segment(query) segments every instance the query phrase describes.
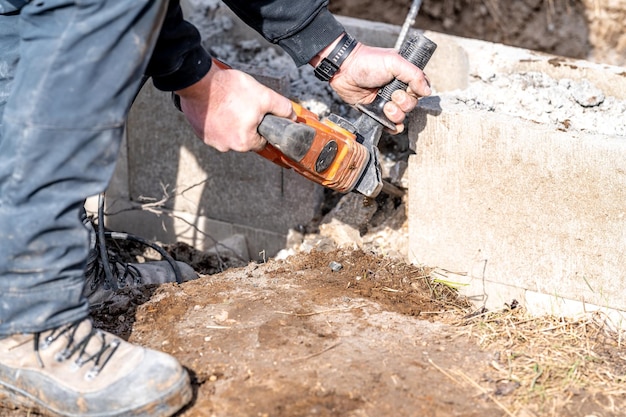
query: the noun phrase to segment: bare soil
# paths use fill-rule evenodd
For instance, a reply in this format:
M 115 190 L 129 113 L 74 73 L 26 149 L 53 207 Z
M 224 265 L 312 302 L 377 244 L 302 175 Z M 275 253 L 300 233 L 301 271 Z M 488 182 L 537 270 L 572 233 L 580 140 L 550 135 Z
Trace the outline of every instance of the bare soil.
M 273 416 L 277 417 L 322 416 L 491 416 L 516 415 L 620 416 L 622 404 L 613 396 L 608 401 L 601 389 L 591 389 L 584 384 L 564 383 L 565 395 L 550 395 L 548 400 L 535 400 L 521 406 L 516 402 L 516 396 L 527 397 L 529 383 L 501 371 L 510 367 L 511 355 L 502 347 L 481 349 L 479 331 L 473 336 L 473 315 L 478 313 L 450 287 L 433 281 L 429 270 L 363 251 L 336 249 L 297 254 L 283 261 L 271 260 L 263 264 L 251 263 L 179 285 L 169 284 L 136 293 L 124 307 L 110 305 L 94 311 L 95 322 L 101 327 L 128 338 L 131 342 L 172 354 L 188 369 L 193 378 L 196 399 L 178 416 Z M 625 351 L 603 340 L 596 359 L 616 375 L 624 375 L 620 357 Z M 552 387 L 548 379 L 543 380 L 537 375 L 535 389 Z M 502 306 L 510 313 L 516 306 Z M 557 414 L 549 408 L 559 405 Z M 540 364 L 548 369 L 548 360 Z
M 502 0 L 424 0 L 422 4 L 414 26 L 418 28 L 510 45 L 567 57 L 586 59 L 601 63 L 622 66 L 626 64 L 626 34 L 623 29 L 626 18 L 626 0 L 522 0 L 513 2 Z M 365 0 L 330 0 L 330 8 L 333 12 L 348 16 L 400 25 L 404 22 L 412 0 L 389 0 L 385 1 Z
M 194 373 L 197 390 L 196 403 L 181 415 L 188 416 L 415 416 L 499 416 L 500 412 L 495 405 L 477 398 L 475 389 L 459 387 L 435 367 L 439 364 L 448 368 L 450 362 L 474 376 L 486 372 L 491 356 L 463 338 L 455 338 L 453 329 L 433 319 L 448 310 L 447 302 L 433 300 L 425 270 L 391 262 L 384 258 L 359 252 L 328 252 L 314 252 L 281 262 L 272 261 L 261 265 L 253 264 L 182 285 L 159 288 L 149 302 L 138 308 L 130 340 L 173 354 Z M 343 268 L 335 273 L 328 265 L 332 262 L 340 263 Z M 162 323 L 178 323 L 174 326 L 163 326 Z

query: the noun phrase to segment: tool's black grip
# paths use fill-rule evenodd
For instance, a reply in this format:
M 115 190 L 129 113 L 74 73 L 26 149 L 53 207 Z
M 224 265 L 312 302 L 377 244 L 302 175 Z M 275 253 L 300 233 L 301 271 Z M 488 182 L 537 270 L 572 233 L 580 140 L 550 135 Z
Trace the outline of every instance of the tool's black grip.
M 295 122 L 289 119 L 268 114 L 263 119 L 257 130 L 259 134 L 286 156 L 297 162 L 301 161 L 312 146 L 316 133 L 314 128 L 305 124 Z
M 381 124 L 390 129 L 395 130 L 395 124 L 388 120 L 384 113 L 383 108 L 386 103 L 390 101 L 392 93 L 397 90 L 406 90 L 407 84 L 397 79 L 395 79 L 379 90 L 376 97 L 372 103 L 365 105 L 357 105 L 358 109 L 380 122 Z M 428 62 L 432 56 L 437 46 L 435 43 L 421 34 L 417 34 L 404 43 L 399 54 L 422 70 L 424 70 Z

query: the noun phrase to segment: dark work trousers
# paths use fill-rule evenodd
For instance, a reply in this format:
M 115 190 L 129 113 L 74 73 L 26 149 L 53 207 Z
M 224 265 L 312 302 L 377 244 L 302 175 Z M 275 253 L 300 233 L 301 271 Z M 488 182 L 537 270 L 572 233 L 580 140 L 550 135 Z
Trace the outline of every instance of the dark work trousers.
M 0 38 L 0 336 L 43 331 L 88 316 L 88 304 L 82 293 L 84 282 L 83 272 L 88 251 L 88 234 L 79 217 L 84 200 L 103 191 L 111 178 L 124 131 L 127 114 L 140 86 L 143 74 L 162 23 L 168 0 L 32 0 L 21 6 L 18 0 L 0 0 Z

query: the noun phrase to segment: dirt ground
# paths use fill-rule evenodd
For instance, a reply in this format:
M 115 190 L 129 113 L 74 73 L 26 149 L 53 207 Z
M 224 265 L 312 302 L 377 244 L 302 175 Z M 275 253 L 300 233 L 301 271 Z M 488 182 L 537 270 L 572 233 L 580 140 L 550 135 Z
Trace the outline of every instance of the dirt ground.
M 600 384 L 594 386 L 576 378 L 560 378 L 557 368 L 550 365 L 551 358 L 535 362 L 534 353 L 513 340 L 502 346 L 481 347 L 479 342 L 489 336 L 480 328 L 487 325 L 472 307 L 448 286 L 433 281 L 429 270 L 363 251 L 334 249 L 324 252 L 315 250 L 285 259 L 234 267 L 180 285 L 172 284 L 136 291 L 122 302 L 101 307 L 92 311 L 97 325 L 135 343 L 172 354 L 191 372 L 195 392 L 194 402 L 178 416 L 265 416 L 270 417 L 329 416 L 522 416 L 620 416 L 623 405 L 614 385 L 608 390 Z M 565 362 L 568 369 L 575 361 L 584 373 L 605 372 L 624 376 L 624 349 L 610 339 L 593 338 L 593 360 L 582 363 L 578 357 Z M 194 251 L 183 245 L 168 248 L 172 254 L 193 264 L 199 270 L 215 268 L 216 260 L 193 255 Z M 559 392 L 553 392 L 553 379 L 531 371 L 539 365 L 555 375 Z M 511 364 L 516 356 L 533 357 L 530 364 L 523 363 L 519 369 Z M 520 310 L 513 304 L 503 307 L 506 314 Z M 532 378 L 524 380 L 523 369 L 529 369 Z M 496 321 L 506 322 L 505 316 L 494 316 Z M 522 315 L 518 322 L 530 320 Z
M 414 26 L 418 28 L 510 45 L 569 57 L 585 59 L 612 65 L 626 65 L 626 34 L 623 27 L 626 17 L 626 0 L 526 0 L 513 2 L 502 0 L 423 0 Z M 330 8 L 334 13 L 400 25 L 404 22 L 412 0 L 388 0 L 383 2 L 372 0 L 330 0 Z
M 119 294 L 118 302 L 92 309 L 95 325 L 143 346 L 164 351 L 176 357 L 191 373 L 194 392 L 193 402 L 176 417 L 214 416 L 271 417 L 373 417 L 377 416 L 410 417 L 468 417 L 531 416 L 623 417 L 626 404 L 626 352 L 620 338 L 591 321 L 529 318 L 514 300 L 501 311 L 490 313 L 475 309 L 446 284 L 434 280 L 430 270 L 362 250 L 336 249 L 297 254 L 282 260 L 243 264 L 181 284 L 167 284 Z M 171 254 L 192 263 L 198 271 L 214 271 L 219 262 L 182 244 L 167 247 Z M 34 410 L 0 410 L 0 417 L 38 415 Z
M 501 416 L 496 406 L 478 398 L 475 389 L 458 386 L 436 367 L 440 364 L 447 368 L 450 363 L 474 376 L 486 372 L 492 356 L 456 337 L 449 327 L 433 318 L 449 309 L 444 298 L 437 302 L 430 297 L 426 271 L 418 268 L 393 263 L 384 258 L 357 252 L 315 252 L 284 261 L 255 264 L 187 284 L 160 288 L 137 312 L 130 340 L 171 353 L 193 372 L 197 388 L 196 403 L 182 416 L 453 416 Z M 334 272 L 329 265 L 332 261 L 342 264 L 341 270 Z M 176 322 L 178 326 L 160 326 L 167 322 Z

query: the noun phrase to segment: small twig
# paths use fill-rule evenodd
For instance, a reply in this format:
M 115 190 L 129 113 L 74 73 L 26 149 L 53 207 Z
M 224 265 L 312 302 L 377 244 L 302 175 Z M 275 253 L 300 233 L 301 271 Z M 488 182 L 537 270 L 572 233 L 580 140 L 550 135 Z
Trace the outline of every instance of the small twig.
M 341 344 L 341 342 L 338 342 L 318 352 L 316 352 L 307 356 L 293 359 L 289 359 L 289 362 L 294 362 L 303 360 L 307 360 L 320 355 L 333 349 Z
M 431 275 L 429 274 L 425 275 L 421 275 L 416 277 L 412 277 L 413 280 L 426 279 L 431 277 Z
M 436 369 L 446 376 L 458 385 L 463 385 L 449 373 L 437 365 L 431 360 L 433 359 L 428 358 L 428 362 Z

